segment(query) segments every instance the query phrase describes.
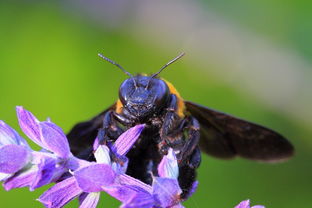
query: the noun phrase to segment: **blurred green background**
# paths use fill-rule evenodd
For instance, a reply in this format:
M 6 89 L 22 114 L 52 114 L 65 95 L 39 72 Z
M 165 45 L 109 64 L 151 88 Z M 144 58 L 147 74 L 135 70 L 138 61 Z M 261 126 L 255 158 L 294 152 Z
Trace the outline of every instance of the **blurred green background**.
M 310 1 L 285 1 L 275 0 L 249 1 L 245 0 L 179 1 L 108 0 L 72 1 L 40 1 L 29 0 L 25 1 L 0 1 L 0 91 L 1 99 L 0 118 L 15 128 L 19 130 L 15 114 L 15 105 L 21 105 L 31 111 L 40 119 L 50 118 L 67 132 L 76 122 L 88 119 L 100 112 L 116 100 L 119 84 L 127 77 L 113 66 L 99 59 L 96 53 L 101 52 L 116 61 L 133 74 L 140 72 L 153 73 L 183 50 L 188 55 L 162 72 L 162 76 L 174 84 L 184 98 L 240 117 L 267 126 L 281 133 L 291 140 L 296 148 L 296 156 L 289 161 L 281 164 L 262 164 L 238 158 L 230 161 L 223 161 L 204 155 L 201 167 L 198 172 L 199 188 L 192 198 L 183 204 L 187 207 L 233 207 L 242 200 L 249 198 L 253 204 L 262 204 L 269 208 L 283 208 L 312 207 L 311 193 L 312 179 L 312 133 L 311 129 L 312 121 L 312 69 L 312 6 Z M 31 192 L 21 189 L 9 191 L 0 190 L 1 207 L 43 207 L 35 200 L 47 187 Z M 98 207 L 118 207 L 119 202 L 103 194 Z M 77 207 L 77 202 L 73 202 L 67 207 Z

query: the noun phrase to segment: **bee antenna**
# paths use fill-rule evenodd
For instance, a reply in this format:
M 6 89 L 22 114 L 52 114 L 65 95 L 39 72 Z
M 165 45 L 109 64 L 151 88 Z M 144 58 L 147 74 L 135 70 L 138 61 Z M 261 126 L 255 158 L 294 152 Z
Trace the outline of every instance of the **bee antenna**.
M 147 85 L 146 85 L 145 89 L 147 89 L 149 85 L 151 79 L 155 77 L 160 73 L 161 73 L 163 69 L 164 69 L 168 66 L 176 61 L 185 55 L 185 52 L 183 52 L 176 57 L 163 66 L 158 72 L 152 75 L 148 81 Z
M 161 71 L 171 64 L 173 63 L 185 55 L 185 54 L 183 51 L 182 53 L 170 61 L 166 64 L 156 73 L 151 76 L 151 78 L 152 78 L 156 77 L 160 72 L 161 74 Z
M 137 88 L 137 84 L 132 74 L 131 74 L 127 71 L 120 65 L 114 61 L 104 56 L 103 54 L 99 53 L 98 52 L 98 56 L 112 64 L 116 66 L 120 69 L 126 74 L 133 79 L 133 80 L 135 87 L 136 88 Z

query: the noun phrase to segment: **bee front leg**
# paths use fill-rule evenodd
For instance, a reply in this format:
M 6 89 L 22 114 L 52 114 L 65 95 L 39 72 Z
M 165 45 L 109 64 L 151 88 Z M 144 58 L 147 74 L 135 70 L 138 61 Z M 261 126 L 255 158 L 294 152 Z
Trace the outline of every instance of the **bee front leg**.
M 98 138 L 99 144 L 104 144 L 108 141 L 115 141 L 123 132 L 123 130 L 118 126 L 117 121 L 114 116 L 114 112 L 115 111 L 111 110 L 104 115 L 103 124 L 102 128 L 98 130 Z
M 133 122 L 133 118 L 131 121 L 131 118 L 129 118 L 126 116 L 119 114 L 115 112 L 113 112 L 113 118 L 123 125 L 126 126 L 132 126 Z

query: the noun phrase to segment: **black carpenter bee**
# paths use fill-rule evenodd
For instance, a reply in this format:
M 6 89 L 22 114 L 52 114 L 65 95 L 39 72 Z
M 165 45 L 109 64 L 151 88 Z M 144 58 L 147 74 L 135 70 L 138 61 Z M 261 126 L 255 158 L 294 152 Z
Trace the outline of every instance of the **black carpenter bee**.
M 67 136 L 73 153 L 83 159 L 92 160 L 92 145 L 97 135 L 101 141 L 114 141 L 126 130 L 138 124 L 147 124 L 140 137 L 127 156 L 129 160 L 127 174 L 136 178 L 151 185 L 152 179 L 151 172 L 157 176 L 157 165 L 171 146 L 177 156 L 179 168 L 179 183 L 183 191 L 181 198 L 186 198 L 196 177 L 196 169 L 200 166 L 201 156 L 200 150 L 210 155 L 224 159 L 228 159 L 237 156 L 257 161 L 270 162 L 285 160 L 293 155 L 294 148 L 283 136 L 269 129 L 208 108 L 182 99 L 178 92 L 171 83 L 157 76 L 163 69 L 183 56 L 183 53 L 166 64 L 156 73 L 150 76 L 140 75 L 133 76 L 118 64 L 100 54 L 99 56 L 118 67 L 130 77 L 123 82 L 119 89 L 119 98 L 117 102 L 101 113 L 88 121 L 76 124 Z

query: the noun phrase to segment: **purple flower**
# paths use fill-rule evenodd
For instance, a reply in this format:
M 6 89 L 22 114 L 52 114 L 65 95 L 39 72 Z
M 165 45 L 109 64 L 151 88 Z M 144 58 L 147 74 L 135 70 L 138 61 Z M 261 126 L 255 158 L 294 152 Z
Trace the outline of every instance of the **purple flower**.
M 123 202 L 122 208 L 129 208 L 142 207 L 146 208 L 159 207 L 182 208 L 180 196 L 182 192 L 177 179 L 178 177 L 178 166 L 177 162 L 176 157 L 171 147 L 168 152 L 168 155 L 164 156 L 158 167 L 158 173 L 160 177 L 153 177 L 153 181 L 152 186 L 146 184 L 136 179 L 129 176 L 123 174 L 118 177 L 120 186 L 115 187 L 115 189 L 107 190 L 106 191 L 113 196 Z
M 138 125 L 123 133 L 110 148 L 105 145 L 97 145 L 97 148 L 94 154 L 97 162 L 89 162 L 83 166 L 72 172 L 72 176 L 70 176 L 66 179 L 56 184 L 37 199 L 47 207 L 54 208 L 62 207 L 74 198 L 79 197 L 80 207 L 92 208 L 96 206 L 99 199 L 99 195 L 101 191 L 110 190 L 111 187 L 120 186 L 116 179 L 119 174 L 124 174 L 127 167 L 127 162 L 123 163 L 113 161 L 109 154 L 116 154 L 113 158 L 117 158 L 118 161 L 125 160 L 124 156 L 138 138 L 144 127 L 144 125 Z
M 30 154 L 26 148 L 25 147 L 13 144 L 9 144 L 1 147 L 0 148 L 0 169 L 2 173 L 12 174 L 15 173 L 20 170 L 29 162 L 30 158 Z
M 74 177 L 70 177 L 58 183 L 52 187 L 42 195 L 40 197 L 38 200 L 42 203 L 47 207 L 62 207 L 71 200 L 80 194 L 84 193 L 83 192 L 78 185 L 77 181 Z
M 2 121 L 0 121 L 0 181 L 4 181 L 26 166 L 31 159 L 31 156 L 29 152 L 30 149 L 28 145 L 25 140 L 21 137 L 19 135 L 16 131 Z
M 61 128 L 56 125 L 50 121 L 45 121 L 41 122 L 30 112 L 26 110 L 22 107 L 18 106 L 16 109 L 17 111 L 17 115 L 20 126 L 23 131 L 30 139 L 43 148 L 53 153 L 61 158 L 67 159 L 71 154 L 67 138 L 61 129 Z
M 77 169 L 83 162 L 73 156 L 70 151 L 68 142 L 66 137 L 62 130 L 56 125 L 50 121 L 46 121 L 40 122 L 33 114 L 21 107 L 16 107 L 17 115 L 21 129 L 30 139 L 43 148 L 40 152 L 32 150 L 24 139 L 13 129 L 2 121 L 0 121 L 0 180 L 5 182 L 3 185 L 6 190 L 28 186 L 32 190 L 52 182 L 58 180 L 60 176 L 66 172 L 76 164 Z
M 100 196 L 101 186 L 108 186 L 114 182 L 114 178 L 115 174 L 112 170 L 108 165 L 103 164 L 89 163 L 91 164 L 81 169 L 74 172 L 74 176 L 71 176 L 55 185 L 42 194 L 38 200 L 42 203 L 47 207 L 52 208 L 57 208 L 62 207 L 74 198 L 79 197 L 81 206 L 79 207 L 85 207 L 87 208 L 96 207 L 98 201 Z
M 2 121 L 0 121 L 0 170 L 2 177 L 0 177 L 1 181 L 15 173 L 23 168 L 29 161 L 30 160 L 29 147 L 25 140 L 21 137 L 19 135 L 16 131 Z
M 265 207 L 261 205 L 257 205 L 250 207 L 250 200 L 246 200 L 241 202 L 236 206 L 234 207 L 237 208 L 265 208 Z

